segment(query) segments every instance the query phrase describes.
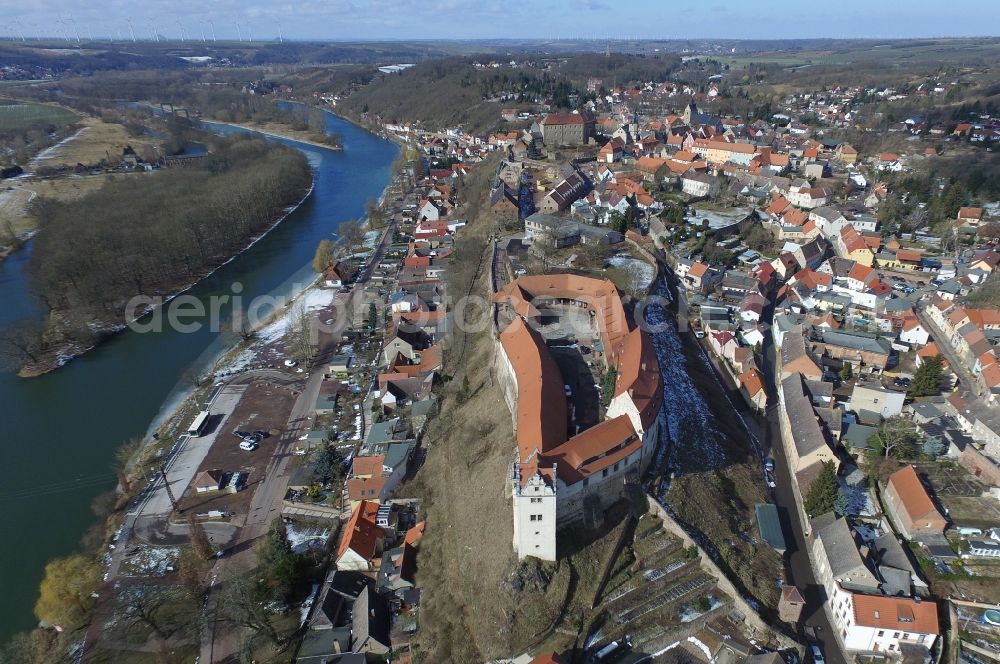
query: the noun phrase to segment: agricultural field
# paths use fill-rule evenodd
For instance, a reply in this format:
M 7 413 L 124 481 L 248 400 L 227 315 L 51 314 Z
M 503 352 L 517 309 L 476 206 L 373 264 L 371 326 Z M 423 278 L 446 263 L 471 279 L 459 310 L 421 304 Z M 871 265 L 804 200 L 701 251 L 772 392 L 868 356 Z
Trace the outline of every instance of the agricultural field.
M 916 40 L 890 43 L 874 41 L 850 46 L 827 49 L 778 51 L 741 54 L 717 59 L 739 70 L 752 63 L 777 65 L 792 68 L 796 67 L 851 64 L 891 64 L 896 67 L 921 63 L 937 63 L 970 64 L 978 61 L 986 64 L 1000 60 L 1000 43 L 992 39 L 970 39 L 966 40 Z
M 20 130 L 43 125 L 53 125 L 64 126 L 72 124 L 79 120 L 80 116 L 69 110 L 59 106 L 26 102 L 15 102 L 11 100 L 2 100 L 0 104 L 0 131 Z
M 0 182 L 0 220 L 10 220 L 16 236 L 37 229 L 37 221 L 29 213 L 29 204 L 38 197 L 48 198 L 61 201 L 75 200 L 102 187 L 111 177 L 142 177 L 141 173 L 112 174 L 78 176 L 74 175 L 48 179 L 22 179 Z
M 109 156 L 120 157 L 126 145 L 132 144 L 137 150 L 146 139 L 138 140 L 130 136 L 123 125 L 104 122 L 94 118 L 87 118 L 82 121 L 82 127 L 72 136 L 38 154 L 31 163 L 32 170 L 41 166 L 57 167 L 64 166 L 74 166 L 78 163 L 89 165 L 96 164 Z

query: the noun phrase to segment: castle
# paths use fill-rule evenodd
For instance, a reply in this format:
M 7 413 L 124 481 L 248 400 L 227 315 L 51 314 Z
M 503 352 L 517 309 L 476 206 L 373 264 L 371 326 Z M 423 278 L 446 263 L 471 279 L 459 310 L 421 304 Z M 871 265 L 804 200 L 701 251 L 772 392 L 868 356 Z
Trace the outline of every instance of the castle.
M 520 558 L 532 556 L 545 560 L 557 559 L 556 530 L 576 521 L 592 524 L 599 521 L 605 509 L 624 495 L 629 483 L 637 485 L 653 456 L 658 438 L 658 417 L 662 403 L 661 376 L 650 336 L 628 318 L 619 292 L 612 282 L 567 274 L 521 276 L 494 295 L 502 323 L 495 370 L 513 419 L 518 448 L 510 476 L 514 521 L 514 547 Z M 607 405 L 601 418 L 602 403 Z

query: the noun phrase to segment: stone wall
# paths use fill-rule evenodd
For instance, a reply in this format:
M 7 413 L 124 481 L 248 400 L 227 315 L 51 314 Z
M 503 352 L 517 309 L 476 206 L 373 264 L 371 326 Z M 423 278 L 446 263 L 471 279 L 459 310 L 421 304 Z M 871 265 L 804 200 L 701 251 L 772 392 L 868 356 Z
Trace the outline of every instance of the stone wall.
M 749 605 L 732 582 L 704 550 L 687 533 L 680 524 L 676 522 L 656 499 L 647 495 L 650 511 L 662 520 L 665 530 L 681 539 L 685 546 L 695 546 L 699 554 L 699 562 L 702 569 L 716 578 L 718 588 L 730 596 L 737 611 L 742 614 L 747 625 L 755 632 L 754 637 L 764 641 L 776 640 L 782 648 L 795 648 L 802 652 L 802 646 L 786 636 L 773 630 L 763 619 L 755 609 Z
M 967 444 L 961 454 L 959 462 L 962 467 L 985 483 L 994 486 L 1000 486 L 1000 468 L 995 461 L 990 459 L 977 450 L 971 445 Z

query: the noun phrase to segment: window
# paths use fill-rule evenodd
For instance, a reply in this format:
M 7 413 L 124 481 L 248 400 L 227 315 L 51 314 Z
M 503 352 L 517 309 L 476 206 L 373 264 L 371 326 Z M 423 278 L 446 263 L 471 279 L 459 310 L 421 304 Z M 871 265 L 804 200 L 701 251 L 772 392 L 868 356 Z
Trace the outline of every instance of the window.
M 608 473 L 608 469 L 606 467 L 602 472 L 602 477 L 607 477 Z
M 900 633 L 895 631 L 892 638 L 895 639 L 899 639 L 900 635 Z
M 536 521 L 536 515 L 532 514 L 531 516 L 530 514 L 530 521 L 532 521 L 532 522 Z
M 877 636 L 880 637 L 884 637 L 884 630 L 879 630 Z
M 539 497 L 531 497 L 530 500 L 531 503 L 541 503 L 542 499 Z
M 619 469 L 619 463 L 615 463 L 613 469 L 616 473 Z
M 541 522 L 543 519 L 543 515 L 539 514 L 537 516 L 537 521 Z

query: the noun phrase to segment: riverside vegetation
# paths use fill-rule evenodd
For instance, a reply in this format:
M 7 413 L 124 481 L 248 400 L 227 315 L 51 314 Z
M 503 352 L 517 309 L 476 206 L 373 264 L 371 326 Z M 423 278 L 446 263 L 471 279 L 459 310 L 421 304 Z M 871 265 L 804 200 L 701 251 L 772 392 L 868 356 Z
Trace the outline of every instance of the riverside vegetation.
M 11 326 L 0 346 L 4 359 L 21 367 L 22 375 L 34 375 L 55 367 L 58 356 L 81 352 L 125 324 L 126 304 L 134 295 L 171 297 L 232 257 L 267 230 L 293 205 L 299 202 L 311 186 L 311 170 L 300 152 L 258 138 L 240 136 L 227 138 L 208 138 L 210 154 L 185 168 L 165 169 L 143 178 L 120 178 L 74 202 L 41 201 L 35 213 L 41 227 L 32 252 L 29 275 L 32 288 L 49 312 L 45 323 Z

